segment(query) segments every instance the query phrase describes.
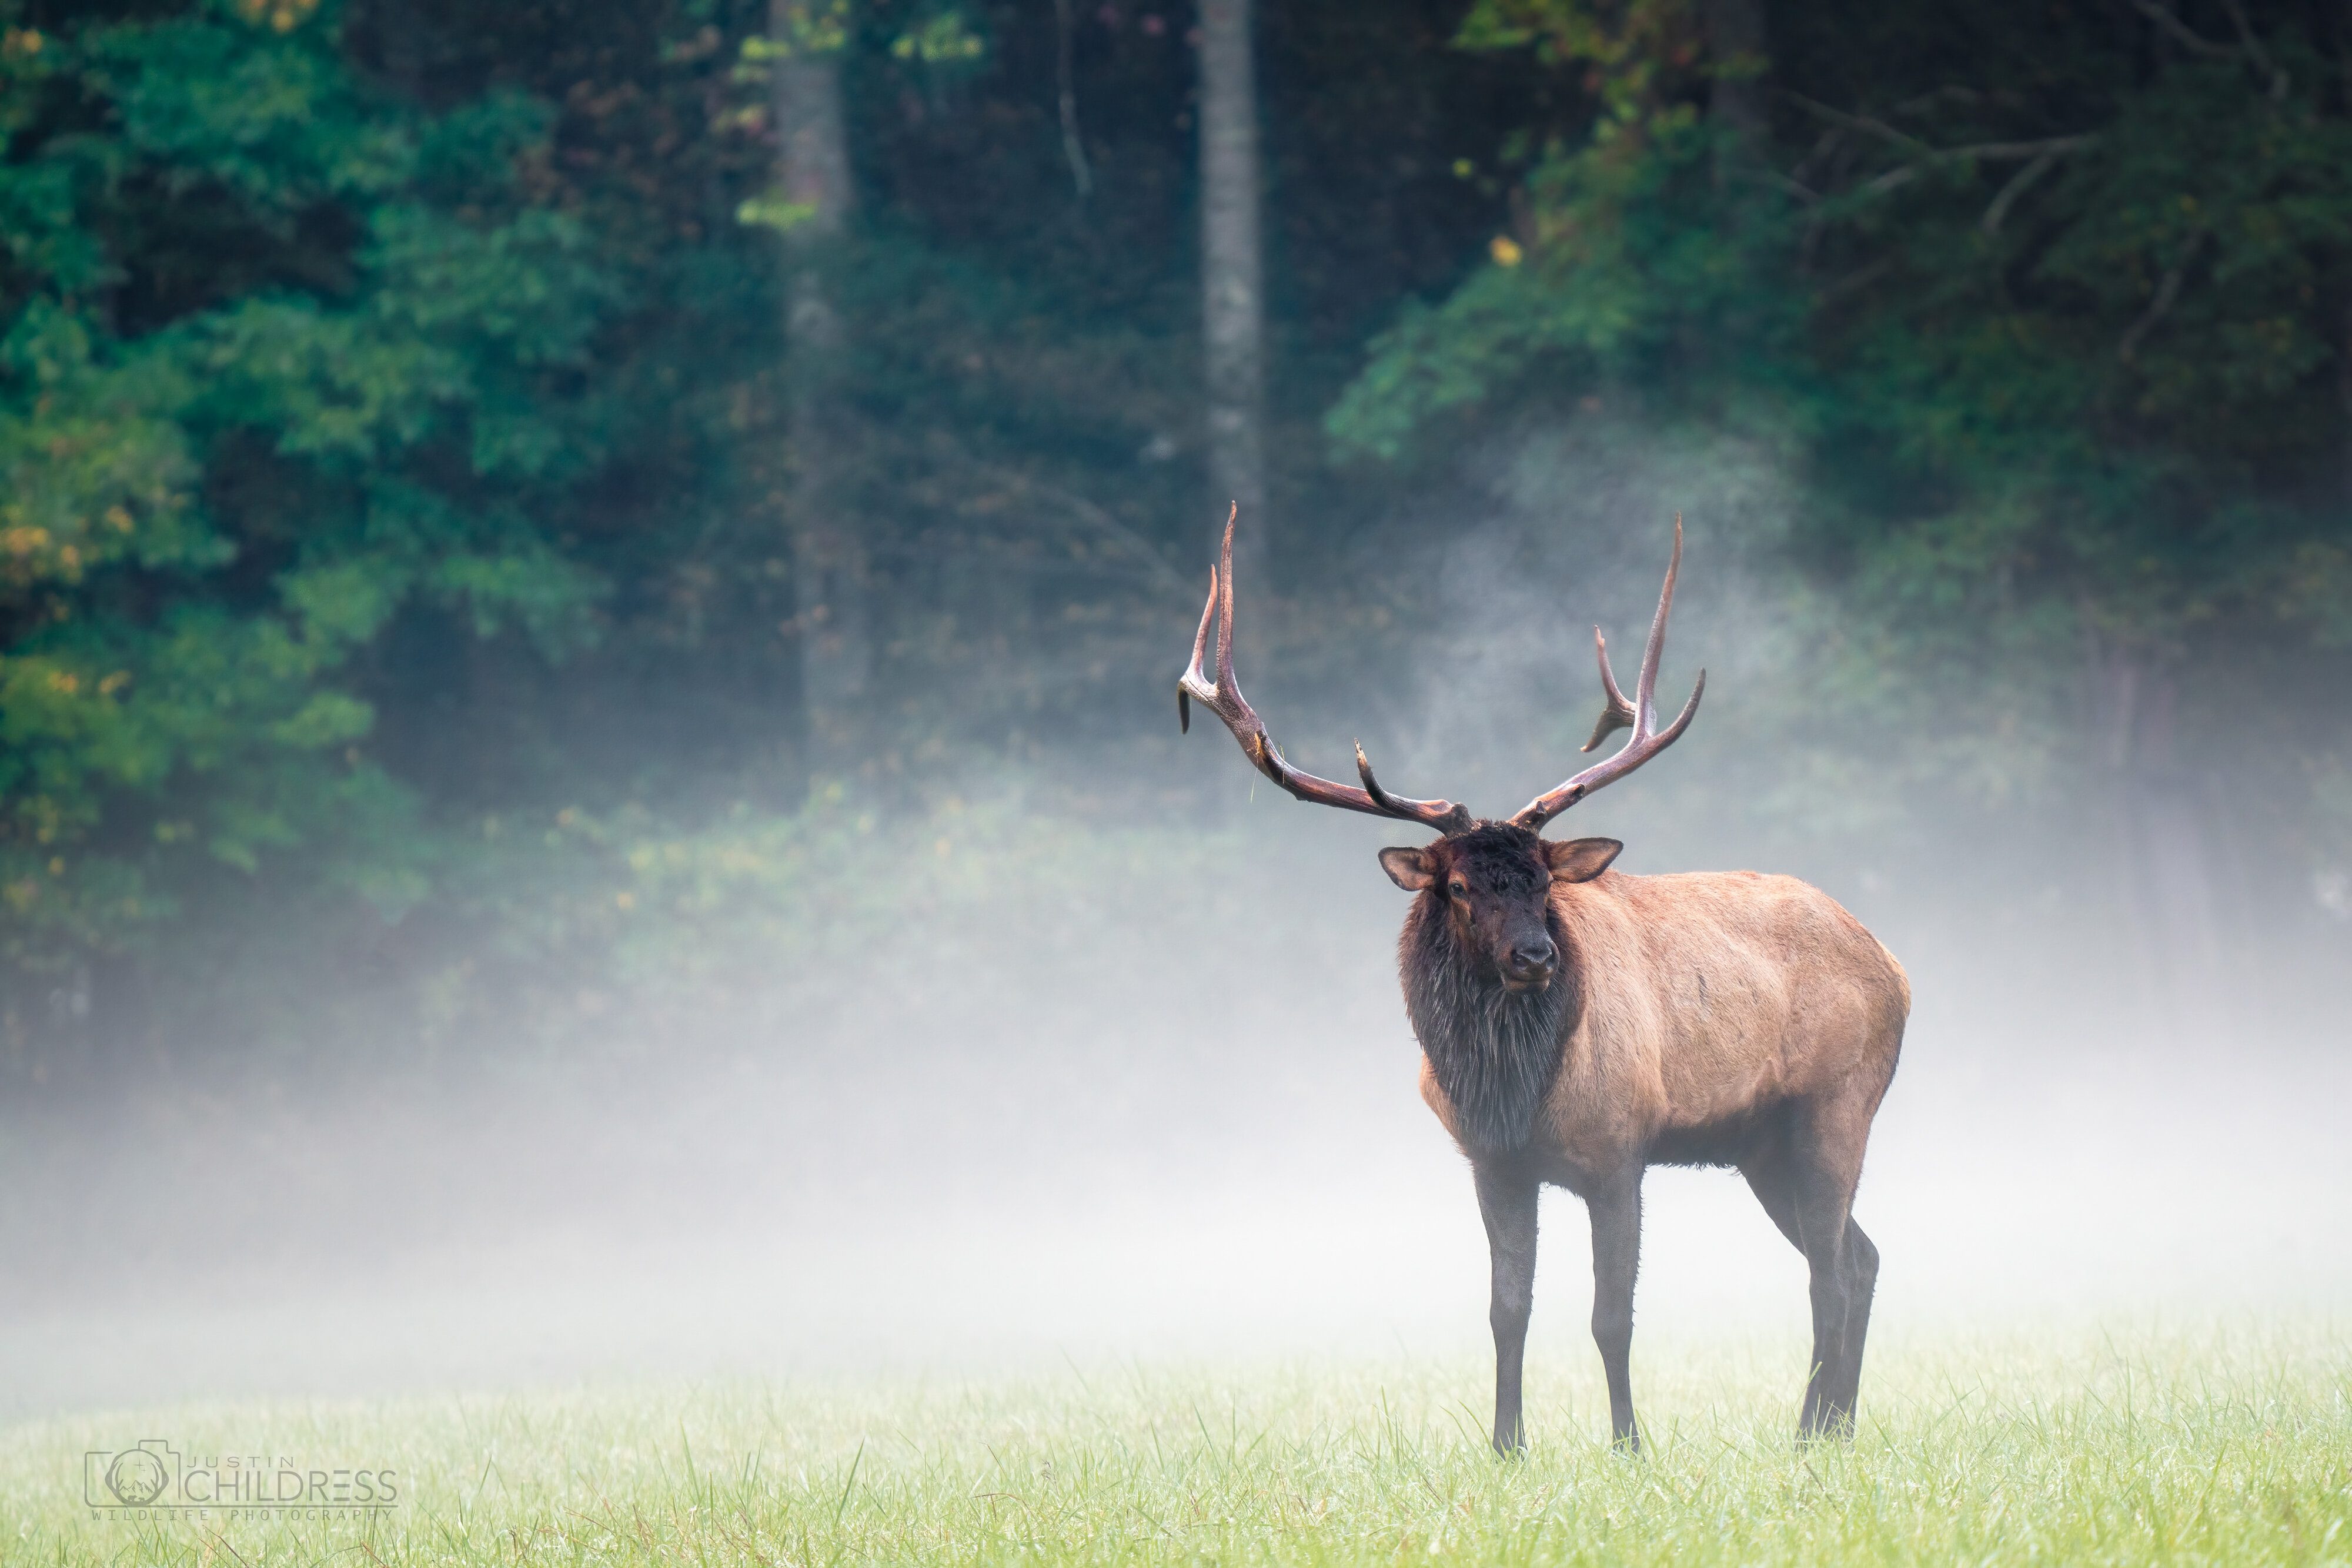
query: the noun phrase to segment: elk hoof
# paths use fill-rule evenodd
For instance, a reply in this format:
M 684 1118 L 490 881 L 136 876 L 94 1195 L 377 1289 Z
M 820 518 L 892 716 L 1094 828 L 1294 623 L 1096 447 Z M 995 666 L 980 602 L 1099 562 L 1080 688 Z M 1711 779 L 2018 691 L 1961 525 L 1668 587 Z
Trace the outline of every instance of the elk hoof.
M 1796 1438 L 1797 1448 L 1802 1449 L 1819 1443 L 1851 1443 L 1854 1431 L 1853 1416 L 1846 1412 L 1836 1412 L 1817 1419 L 1809 1419 L 1801 1423 Z

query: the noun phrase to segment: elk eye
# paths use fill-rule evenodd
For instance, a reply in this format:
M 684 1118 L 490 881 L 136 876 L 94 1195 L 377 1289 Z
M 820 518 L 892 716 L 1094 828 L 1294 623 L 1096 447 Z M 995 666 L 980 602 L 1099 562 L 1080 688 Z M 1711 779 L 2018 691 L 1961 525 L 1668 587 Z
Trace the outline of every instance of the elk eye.
M 1458 897 L 1466 896 L 1468 891 L 1466 883 L 1458 879 L 1452 882 L 1449 886 L 1450 893 L 1454 896 Z

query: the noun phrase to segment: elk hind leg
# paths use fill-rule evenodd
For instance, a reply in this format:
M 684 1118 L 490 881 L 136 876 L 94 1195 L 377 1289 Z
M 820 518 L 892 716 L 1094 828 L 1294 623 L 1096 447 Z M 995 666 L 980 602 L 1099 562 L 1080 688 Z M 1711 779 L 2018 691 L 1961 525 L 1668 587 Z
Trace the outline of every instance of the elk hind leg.
M 1843 1160 L 1826 1159 L 1801 1136 L 1795 1143 L 1743 1163 L 1740 1168 L 1765 1210 L 1808 1262 L 1813 1334 L 1806 1396 L 1800 1421 L 1801 1439 L 1851 1432 L 1853 1406 L 1858 1387 L 1861 1342 L 1876 1271 L 1876 1250 L 1851 1220 L 1850 1205 L 1857 1171 L 1847 1176 Z
M 1879 1250 L 1851 1217 L 1872 1121 L 1885 1084 L 1883 1079 L 1873 1085 L 1853 1084 L 1801 1120 L 1794 1146 L 1802 1177 L 1799 1186 L 1800 1223 L 1810 1243 L 1816 1237 L 1835 1238 L 1825 1260 L 1808 1249 L 1808 1260 L 1818 1276 L 1825 1261 L 1834 1271 L 1842 1312 L 1829 1375 L 1823 1379 L 1821 1432 L 1851 1436 L 1864 1344 L 1879 1267 Z
M 1867 1236 L 1849 1217 L 1844 1241 L 1848 1303 L 1843 1350 L 1845 1354 L 1836 1394 L 1837 1407 L 1843 1412 L 1846 1427 L 1851 1427 L 1852 1413 L 1857 1402 L 1861 1367 L 1879 1266 L 1878 1249 Z

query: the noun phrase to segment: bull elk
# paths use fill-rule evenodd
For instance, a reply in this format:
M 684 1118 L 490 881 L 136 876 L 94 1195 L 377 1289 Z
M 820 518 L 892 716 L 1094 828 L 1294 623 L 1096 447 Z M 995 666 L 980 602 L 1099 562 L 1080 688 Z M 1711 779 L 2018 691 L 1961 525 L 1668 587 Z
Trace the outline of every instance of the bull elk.
M 1595 1283 L 1591 1329 L 1604 1364 L 1614 1443 L 1639 1450 L 1629 1368 L 1643 1173 L 1652 1165 L 1735 1166 L 1810 1269 L 1813 1343 L 1799 1437 L 1850 1435 L 1879 1253 L 1850 1215 L 1872 1120 L 1895 1069 L 1910 998 L 1901 965 L 1826 894 L 1790 877 L 1750 873 L 1631 875 L 1610 870 L 1623 846 L 1611 839 L 1546 840 L 1539 833 L 1557 814 L 1648 762 L 1684 733 L 1699 706 L 1705 674 L 1674 722 L 1659 728 L 1653 697 L 1682 552 L 1681 519 L 1631 702 L 1618 687 L 1600 631 L 1594 632 L 1606 706 L 1585 752 L 1628 727 L 1626 745 L 1501 821 L 1478 821 L 1458 803 L 1391 796 L 1357 747 L 1360 789 L 1305 774 L 1287 761 L 1234 683 L 1232 517 L 1188 668 L 1179 683 L 1180 718 L 1187 729 L 1193 699 L 1218 715 L 1257 770 L 1297 800 L 1416 823 L 1441 835 L 1427 845 L 1382 849 L 1381 865 L 1413 899 L 1398 946 L 1405 1009 L 1423 1050 L 1421 1093 L 1469 1162 L 1491 1249 L 1491 1324 L 1497 1354 L 1493 1446 L 1503 1454 L 1523 1448 L 1521 1375 L 1535 1267 L 1539 1190 L 1547 1182 L 1580 1196 L 1590 1211 Z M 1217 628 L 1213 680 L 1203 667 L 1212 623 Z

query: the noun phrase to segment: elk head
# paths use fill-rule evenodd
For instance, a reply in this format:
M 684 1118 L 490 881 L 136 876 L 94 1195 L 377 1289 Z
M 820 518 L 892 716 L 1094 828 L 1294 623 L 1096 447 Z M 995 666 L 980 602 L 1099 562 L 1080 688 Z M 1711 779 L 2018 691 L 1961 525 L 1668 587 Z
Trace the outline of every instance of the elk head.
M 1530 831 L 1507 822 L 1486 822 L 1421 848 L 1393 847 L 1381 851 L 1381 864 L 1396 885 L 1408 892 L 1428 894 L 1452 925 L 1454 944 L 1507 991 L 1541 990 L 1549 985 L 1561 959 L 1549 916 L 1549 890 L 1552 883 L 1587 882 L 1603 872 L 1624 846 L 1619 841 L 1597 838 L 1561 841 L 1542 840 Z
M 1656 725 L 1654 689 L 1679 565 L 1683 531 L 1677 516 L 1673 551 L 1631 702 L 1615 681 L 1601 632 L 1593 633 L 1606 706 L 1584 751 L 1591 752 L 1619 727 L 1633 731 L 1622 748 L 1533 800 L 1506 821 L 1480 821 L 1454 801 L 1394 797 L 1380 786 L 1360 743 L 1355 751 L 1361 788 L 1325 780 L 1290 766 L 1237 687 L 1232 664 L 1234 607 L 1232 550 L 1237 509 L 1230 517 L 1191 660 L 1179 684 L 1180 723 L 1188 731 L 1192 701 L 1200 700 L 1222 719 L 1255 768 L 1297 800 L 1423 824 L 1442 835 L 1426 846 L 1384 848 L 1379 859 L 1397 886 L 1438 902 L 1459 943 L 1507 991 L 1542 990 L 1561 962 L 1548 908 L 1553 883 L 1586 882 L 1602 873 L 1623 847 L 1612 839 L 1548 841 L 1539 835 L 1547 822 L 1589 794 L 1636 769 L 1679 737 L 1696 712 L 1704 689 L 1704 671 L 1679 716 L 1662 730 Z M 1202 668 L 1213 622 L 1217 628 L 1214 679 Z

